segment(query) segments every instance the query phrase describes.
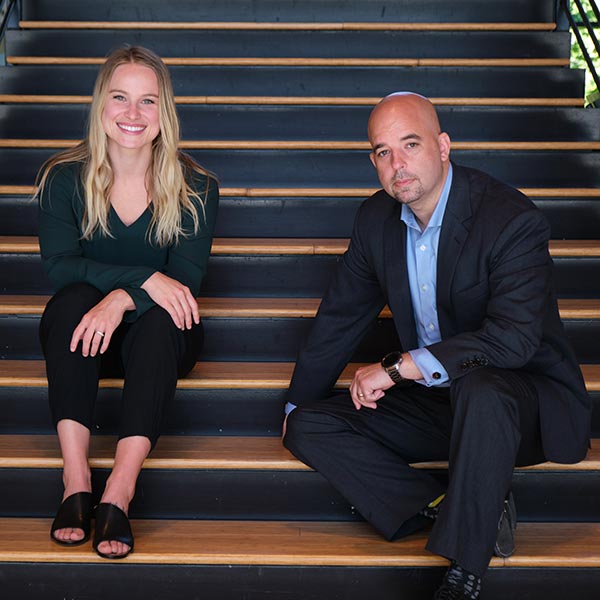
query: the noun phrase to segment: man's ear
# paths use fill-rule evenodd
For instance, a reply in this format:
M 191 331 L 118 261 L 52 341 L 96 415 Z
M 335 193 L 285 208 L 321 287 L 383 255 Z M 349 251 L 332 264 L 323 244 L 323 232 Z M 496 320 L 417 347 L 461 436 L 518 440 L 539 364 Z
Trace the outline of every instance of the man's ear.
M 446 161 L 449 160 L 451 144 L 451 141 L 447 133 L 443 132 L 438 135 L 438 144 L 442 161 Z
M 371 152 L 369 155 L 369 157 L 374 167 L 376 168 L 375 156 L 374 152 Z

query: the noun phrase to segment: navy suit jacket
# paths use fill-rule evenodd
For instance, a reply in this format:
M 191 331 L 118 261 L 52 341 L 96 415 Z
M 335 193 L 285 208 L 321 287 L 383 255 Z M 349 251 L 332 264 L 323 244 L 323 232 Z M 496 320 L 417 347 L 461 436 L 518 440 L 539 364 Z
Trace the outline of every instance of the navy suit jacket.
M 437 309 L 442 340 L 427 349 L 441 362 L 453 381 L 485 366 L 526 371 L 532 375 L 539 396 L 542 437 L 546 458 L 558 462 L 576 462 L 584 458 L 589 444 L 591 405 L 576 358 L 565 336 L 552 284 L 552 262 L 548 251 L 549 227 L 543 215 L 526 196 L 484 173 L 453 164 L 453 180 L 440 234 L 437 264 Z M 299 355 L 286 400 L 299 406 L 309 407 L 328 395 L 364 334 L 386 303 L 390 306 L 402 351 L 418 347 L 406 263 L 406 228 L 400 217 L 401 204 L 381 190 L 365 201 L 358 211 L 349 248 L 338 265 L 304 346 Z M 381 355 L 398 348 L 381 348 Z

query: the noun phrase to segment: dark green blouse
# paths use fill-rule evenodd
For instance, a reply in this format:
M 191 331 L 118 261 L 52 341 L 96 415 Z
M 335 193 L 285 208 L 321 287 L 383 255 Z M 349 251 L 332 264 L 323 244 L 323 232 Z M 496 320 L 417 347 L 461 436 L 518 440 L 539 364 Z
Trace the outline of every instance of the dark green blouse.
M 87 282 L 106 294 L 115 289 L 122 289 L 128 292 L 136 306 L 136 310 L 127 312 L 123 320 L 132 322 L 155 304 L 140 286 L 153 274 L 158 271 L 185 284 L 196 297 L 206 270 L 217 213 L 219 195 L 217 181 L 194 172 L 193 187 L 200 197 L 204 199 L 207 185 L 208 191 L 204 212 L 198 207 L 200 226 L 197 233 L 193 234 L 193 221 L 189 214 L 184 213 L 182 224 L 188 235 L 181 237 L 178 243 L 163 248 L 152 243 L 147 234 L 152 215 L 150 206 L 132 225 L 125 226 L 111 206 L 108 223 L 112 237 L 104 236 L 97 230 L 89 241 L 81 239 L 84 206 L 79 163 L 57 165 L 50 173 L 40 200 L 40 214 L 39 235 L 43 267 L 56 290 L 74 282 Z

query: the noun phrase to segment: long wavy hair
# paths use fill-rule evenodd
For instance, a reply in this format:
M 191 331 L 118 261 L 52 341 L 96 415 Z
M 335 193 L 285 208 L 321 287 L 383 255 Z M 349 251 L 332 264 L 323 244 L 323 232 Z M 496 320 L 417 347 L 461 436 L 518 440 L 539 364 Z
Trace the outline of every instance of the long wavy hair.
M 102 117 L 112 76 L 118 66 L 131 63 L 150 67 L 157 77 L 159 89 L 158 103 L 160 132 L 152 142 L 152 156 L 147 179 L 148 192 L 152 205 L 152 219 L 148 234 L 158 246 L 166 246 L 177 242 L 180 236 L 186 234 L 182 226 L 183 213 L 189 213 L 193 220 L 195 234 L 200 225 L 197 204 L 201 207 L 204 219 L 204 209 L 210 182 L 208 178 L 206 188 L 199 193 L 192 188 L 190 181 L 193 172 L 204 174 L 210 178 L 212 174 L 202 168 L 188 155 L 178 150 L 180 138 L 180 128 L 169 71 L 163 61 L 151 50 L 138 46 L 125 46 L 110 53 L 99 72 L 95 83 L 85 139 L 74 147 L 56 154 L 43 164 L 38 174 L 36 196 L 40 197 L 52 168 L 63 163 L 82 163 L 81 180 L 84 193 L 85 209 L 82 224 L 82 239 L 90 239 L 98 229 L 104 236 L 111 236 L 108 221 L 110 206 L 110 196 L 113 183 L 113 172 L 108 154 L 108 140 L 102 124 Z

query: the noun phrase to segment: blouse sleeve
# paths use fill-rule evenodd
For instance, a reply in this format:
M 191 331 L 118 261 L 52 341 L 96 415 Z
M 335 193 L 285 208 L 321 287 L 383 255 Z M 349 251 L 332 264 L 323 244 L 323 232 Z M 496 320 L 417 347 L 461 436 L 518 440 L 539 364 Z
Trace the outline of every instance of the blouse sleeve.
M 156 271 L 152 267 L 125 266 L 103 263 L 83 257 L 83 250 L 81 244 L 81 225 L 83 213 L 83 202 L 77 185 L 78 171 L 71 165 L 63 165 L 53 169 L 50 173 L 39 201 L 39 238 L 43 269 L 48 276 L 54 288 L 58 290 L 73 282 L 87 282 L 106 294 L 117 288 L 138 287 Z
M 201 285 L 206 272 L 218 210 L 219 192 L 217 181 L 202 175 L 197 175 L 195 184 L 196 191 L 203 200 L 203 206 L 197 206 L 199 219 L 199 227 L 197 232 L 193 234 L 193 221 L 190 215 L 186 214 L 183 220 L 184 229 L 190 233 L 180 237 L 180 241 L 169 248 L 167 262 L 161 272 L 188 287 L 194 296 L 198 296 Z M 136 306 L 136 310 L 127 315 L 127 320 L 133 320 L 155 305 L 153 301 L 146 292 L 138 286 L 126 286 L 122 288 L 130 294 Z

